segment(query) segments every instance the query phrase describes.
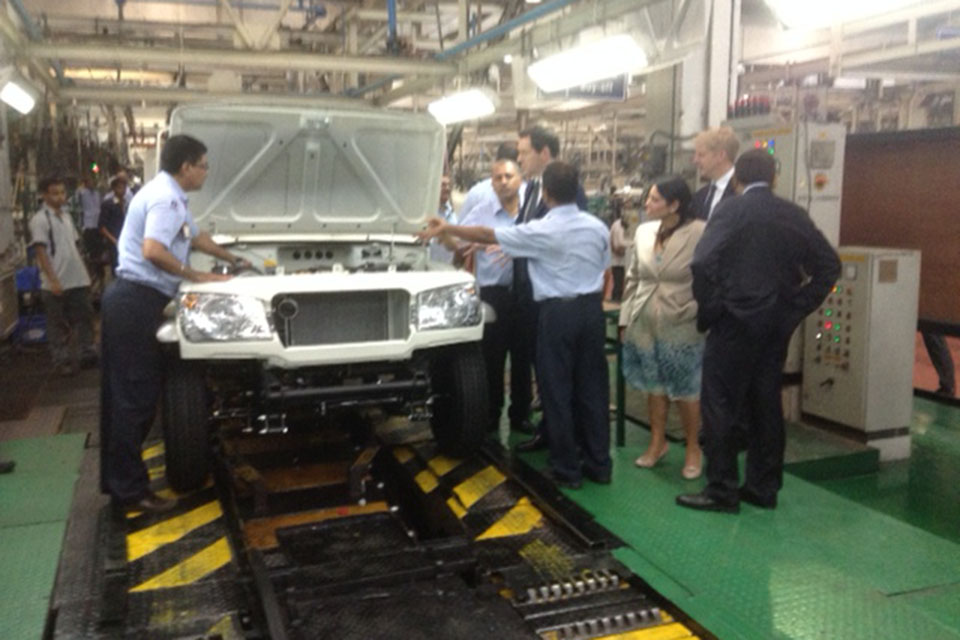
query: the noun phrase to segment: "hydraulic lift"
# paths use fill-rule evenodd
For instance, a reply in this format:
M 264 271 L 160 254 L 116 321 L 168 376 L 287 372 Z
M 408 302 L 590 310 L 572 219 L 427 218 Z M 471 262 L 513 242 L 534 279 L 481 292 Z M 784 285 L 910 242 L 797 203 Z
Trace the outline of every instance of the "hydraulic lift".
M 116 513 L 106 506 L 96 515 L 97 545 L 84 598 L 55 598 L 47 638 L 169 638 L 238 639 L 395 638 L 428 640 L 495 637 L 499 640 L 527 638 L 548 640 L 709 638 L 713 637 L 614 558 L 610 552 L 623 544 L 534 470 L 492 441 L 470 459 L 458 460 L 438 454 L 434 443 L 404 424 L 399 429 L 367 428 L 281 434 L 234 433 L 219 442 L 215 480 L 198 492 L 182 497 L 176 511 L 162 516 Z M 162 485 L 162 445 L 156 445 L 143 452 L 153 477 Z

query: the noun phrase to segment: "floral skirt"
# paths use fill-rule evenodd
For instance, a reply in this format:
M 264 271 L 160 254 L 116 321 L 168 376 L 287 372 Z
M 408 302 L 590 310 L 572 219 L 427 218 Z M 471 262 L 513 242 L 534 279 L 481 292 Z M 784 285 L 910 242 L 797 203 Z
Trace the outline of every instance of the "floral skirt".
M 642 315 L 626 329 L 622 353 L 622 367 L 626 381 L 634 388 L 649 393 L 668 396 L 672 400 L 695 400 L 699 399 L 705 336 L 696 330 L 695 321 L 669 326 L 657 326 Z

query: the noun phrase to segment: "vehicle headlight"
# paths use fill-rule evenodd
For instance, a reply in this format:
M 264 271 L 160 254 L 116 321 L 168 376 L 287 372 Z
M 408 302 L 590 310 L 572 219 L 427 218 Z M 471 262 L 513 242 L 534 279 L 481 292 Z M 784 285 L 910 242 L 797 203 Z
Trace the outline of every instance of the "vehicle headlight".
M 257 298 L 230 294 L 188 292 L 181 295 L 178 302 L 178 316 L 180 327 L 186 339 L 192 342 L 248 341 L 272 340 L 274 329 L 272 319 L 267 303 Z
M 483 319 L 481 308 L 481 302 L 476 285 L 469 283 L 434 289 L 422 292 L 417 295 L 414 313 L 417 330 L 444 329 L 479 325 Z

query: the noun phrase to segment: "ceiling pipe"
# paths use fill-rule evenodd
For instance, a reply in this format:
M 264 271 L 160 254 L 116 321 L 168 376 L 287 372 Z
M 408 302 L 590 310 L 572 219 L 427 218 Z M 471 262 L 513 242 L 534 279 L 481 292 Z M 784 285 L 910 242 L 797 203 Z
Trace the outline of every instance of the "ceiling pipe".
M 387 0 L 388 37 L 387 42 L 387 48 L 391 53 L 396 54 L 399 48 L 397 40 L 397 11 L 396 0 Z
M 284 51 L 278 52 L 252 51 L 232 49 L 197 48 L 180 49 L 164 47 L 113 46 L 42 42 L 25 44 L 24 51 L 29 56 L 39 58 L 96 62 L 120 65 L 179 63 L 196 67 L 229 68 L 249 71 L 255 69 L 350 72 L 441 76 L 456 72 L 456 66 L 436 61 L 366 56 L 349 56 L 329 55 Z
M 183 5 L 194 6 L 204 6 L 215 7 L 219 4 L 219 0 L 124 0 L 129 4 L 150 4 Z M 232 9 L 241 10 L 276 11 L 282 9 L 282 4 L 262 3 L 255 2 L 231 1 Z M 305 12 L 311 11 L 311 7 L 303 3 L 298 3 L 298 7 L 291 7 L 290 11 Z
M 33 18 L 21 0 L 10 0 L 10 3 L 14 8 L 19 18 L 23 24 L 28 36 L 31 41 L 37 41 L 42 39 L 42 34 Z M 55 62 L 51 65 L 54 68 L 58 81 L 62 82 L 64 78 L 63 69 L 59 62 Z
M 127 104 L 133 102 L 161 103 L 174 104 L 192 102 L 209 102 L 213 100 L 225 100 L 233 104 L 262 104 L 266 97 L 272 104 L 283 106 L 300 106 L 315 107 L 319 105 L 333 105 L 354 108 L 368 106 L 365 102 L 330 94 L 286 94 L 255 92 L 222 92 L 179 88 L 173 89 L 138 87 L 73 86 L 61 89 L 59 96 L 61 102 L 71 102 L 95 104 Z
M 494 27 L 476 36 L 438 53 L 433 58 L 439 61 L 446 60 L 453 56 L 484 43 L 508 34 L 518 28 L 573 4 L 580 0 L 552 0 L 551 2 L 543 3 L 508 21 Z M 385 86 L 399 78 L 399 76 L 391 76 L 348 92 L 349 96 L 360 96 Z

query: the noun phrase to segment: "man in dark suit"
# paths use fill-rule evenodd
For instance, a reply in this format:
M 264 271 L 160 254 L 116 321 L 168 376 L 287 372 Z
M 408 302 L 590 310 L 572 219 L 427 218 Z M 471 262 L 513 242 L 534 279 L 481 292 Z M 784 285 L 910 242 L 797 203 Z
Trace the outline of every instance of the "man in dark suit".
M 743 194 L 724 203 L 715 210 L 697 247 L 692 265 L 694 295 L 698 304 L 698 329 L 708 332 L 704 355 L 701 400 L 707 485 L 701 493 L 677 496 L 677 504 L 693 509 L 738 512 L 740 500 L 765 508 L 775 508 L 782 480 L 785 437 L 781 398 L 781 376 L 789 340 L 796 326 L 823 301 L 840 274 L 840 263 L 836 253 L 802 208 L 773 195 L 771 190 L 775 175 L 775 159 L 763 150 L 750 150 L 737 159 L 735 175 Z M 744 415 L 749 428 L 745 484 L 739 488 L 735 426 L 739 415 Z
M 728 127 L 721 127 L 706 130 L 697 135 L 694 141 L 694 162 L 700 173 L 701 177 L 710 180 L 709 184 L 698 190 L 694 196 L 694 205 L 697 210 L 697 216 L 703 220 L 707 220 L 720 202 L 736 195 L 733 182 L 734 162 L 739 151 L 739 141 L 734 131 Z
M 558 158 L 560 148 L 559 139 L 552 131 L 540 126 L 535 126 L 519 132 L 517 145 L 518 161 L 527 184 L 523 197 L 523 204 L 515 224 L 520 225 L 544 217 L 549 209 L 542 195 L 542 173 L 549 163 Z M 516 308 L 516 317 L 519 325 L 516 330 L 520 336 L 519 344 L 526 345 L 526 349 L 510 356 L 518 358 L 519 364 L 511 370 L 515 373 L 523 370 L 527 375 L 518 382 L 516 387 L 531 388 L 532 380 L 530 376 L 531 369 L 535 362 L 535 347 L 537 343 L 538 306 L 534 299 L 526 258 L 515 258 L 513 291 Z M 532 438 L 516 445 L 519 451 L 531 451 L 546 448 L 545 430 L 541 427 Z M 576 203 L 580 211 L 587 211 L 587 201 L 584 191 L 578 182 L 577 186 Z

